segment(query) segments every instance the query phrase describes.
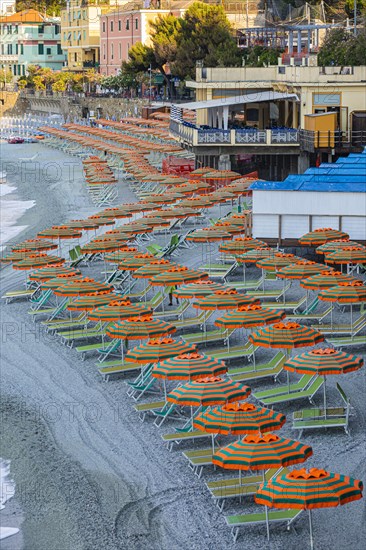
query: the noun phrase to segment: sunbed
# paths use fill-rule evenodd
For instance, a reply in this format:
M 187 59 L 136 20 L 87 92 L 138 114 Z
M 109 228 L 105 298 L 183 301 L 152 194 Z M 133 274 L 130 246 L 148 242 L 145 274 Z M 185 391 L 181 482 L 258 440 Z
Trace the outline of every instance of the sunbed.
M 272 406 L 276 404 L 284 403 L 306 398 L 309 399 L 310 403 L 313 403 L 313 397 L 317 391 L 321 388 L 324 382 L 322 377 L 316 377 L 309 385 L 306 389 L 298 391 L 271 397 L 261 399 L 260 401 L 262 405 L 267 406 Z
M 182 432 L 176 432 L 162 435 L 162 439 L 167 445 L 168 450 L 171 452 L 175 444 L 179 445 L 182 441 L 191 441 L 199 439 L 205 439 L 214 437 L 215 434 L 210 433 L 198 430 Z
M 272 377 L 276 380 L 283 369 L 283 366 L 287 358 L 282 352 L 278 352 L 269 362 L 262 364 L 256 365 L 254 369 L 254 366 L 240 367 L 233 369 L 229 369 L 228 374 L 233 381 L 237 382 L 261 379 Z
M 136 370 L 141 369 L 141 364 L 130 363 L 130 362 L 126 363 L 122 363 L 122 361 L 120 361 L 115 364 L 106 365 L 102 366 L 104 364 L 98 364 L 98 372 L 102 375 L 104 380 L 108 381 L 111 376 L 119 375 L 129 373 Z
M 154 410 L 153 413 L 156 417 L 154 423 L 155 426 L 160 427 L 164 423 L 167 418 L 177 419 L 181 420 L 186 418 L 181 414 L 180 409 L 177 405 L 169 402 L 164 404 L 161 410 Z
M 263 390 L 252 394 L 256 399 L 260 400 L 263 398 L 272 397 L 291 392 L 301 391 L 307 388 L 307 386 L 315 379 L 315 375 L 306 374 L 301 377 L 299 381 L 294 383 L 278 385 L 274 387 L 267 390 Z
M 366 335 L 363 335 L 359 336 L 351 336 L 336 338 L 327 338 L 327 342 L 329 343 L 336 348 L 352 347 L 357 346 L 364 347 L 366 344 Z
M 152 413 L 156 410 L 162 410 L 166 402 L 163 400 L 160 401 L 156 401 L 147 403 L 134 404 L 134 409 L 138 412 L 140 420 L 144 421 L 146 414 L 151 413 Z
M 231 527 L 231 533 L 235 543 L 237 539 L 240 527 L 266 524 L 267 519 L 265 512 L 235 515 L 230 515 L 225 517 L 226 522 L 229 527 Z M 268 519 L 270 523 L 286 523 L 287 529 L 288 530 L 295 519 L 301 514 L 302 510 L 300 509 L 291 509 L 287 510 L 268 510 Z
M 27 298 L 25 299 L 31 298 L 36 291 L 36 289 L 25 289 L 21 290 L 7 291 L 2 297 L 2 299 L 5 299 L 7 304 L 8 303 L 14 299 L 20 299 Z
M 202 476 L 203 467 L 205 466 L 212 465 L 212 461 L 213 451 L 211 446 L 210 448 L 191 451 L 187 451 L 183 452 L 183 456 L 189 461 L 189 466 L 193 471 L 199 478 Z

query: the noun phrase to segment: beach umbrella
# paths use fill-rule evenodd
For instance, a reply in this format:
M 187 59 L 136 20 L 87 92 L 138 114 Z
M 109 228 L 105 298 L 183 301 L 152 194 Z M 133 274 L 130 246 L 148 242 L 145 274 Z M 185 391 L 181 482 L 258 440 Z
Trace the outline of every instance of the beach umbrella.
M 329 253 L 337 251 L 345 247 L 354 246 L 360 246 L 359 242 L 353 241 L 352 241 L 347 238 L 348 239 L 338 239 L 330 241 L 327 242 L 317 247 L 315 251 L 318 254 L 329 254 Z
M 131 301 L 127 299 L 118 299 L 114 296 L 111 296 L 112 300 L 105 305 L 102 305 L 93 310 L 88 316 L 91 321 L 102 322 L 109 322 L 127 319 L 139 315 L 148 315 L 152 314 L 152 310 L 144 305 L 131 303 Z
M 169 227 L 171 222 L 167 219 L 163 219 L 162 217 L 154 217 L 152 216 L 150 217 L 147 216 L 143 218 L 144 222 L 145 225 L 153 227 Z
M 204 173 L 203 178 L 206 180 L 211 180 L 224 182 L 226 181 L 230 181 L 241 178 L 241 174 L 238 173 L 230 170 L 212 170 L 212 171 Z
M 223 316 L 218 318 L 214 323 L 214 324 L 227 330 L 244 327 L 245 328 L 249 328 L 273 323 L 281 321 L 285 318 L 286 315 L 284 310 L 280 310 L 265 308 L 260 305 L 252 304 L 253 305 L 240 306 L 238 309 L 228 312 Z
M 228 239 L 232 239 L 232 235 L 228 232 L 217 228 L 214 226 L 212 227 L 195 230 L 186 237 L 186 239 L 195 242 L 202 242 L 207 243 L 216 241 L 220 241 Z
M 302 261 L 301 258 L 295 256 L 295 255 L 288 253 L 289 254 L 281 253 L 276 253 L 271 257 L 262 259 L 256 262 L 257 267 L 261 268 L 263 270 L 272 272 L 277 271 L 281 268 L 291 264 L 297 263 L 297 261 Z
M 67 306 L 67 309 L 71 311 L 91 311 L 100 306 L 108 304 L 112 301 L 116 299 L 116 295 L 112 294 L 96 293 L 92 295 L 85 295 L 77 298 Z
M 78 220 L 72 220 L 64 224 L 68 227 L 75 229 L 79 229 L 87 231 L 91 230 L 95 230 L 99 228 L 99 224 L 96 219 L 94 221 L 87 219 L 82 219 Z
M 326 289 L 338 285 L 342 282 L 348 282 L 356 280 L 350 276 L 338 271 L 326 271 L 322 270 L 319 274 L 313 275 L 301 281 L 299 285 L 307 290 L 312 290 L 316 291 Z
M 307 471 L 306 469 L 294 470 L 290 472 L 281 474 L 261 484 L 255 496 L 255 501 L 259 504 L 269 507 L 290 509 L 289 508 L 308 510 L 310 530 L 310 540 L 311 550 L 314 548 L 313 538 L 312 519 L 311 510 L 317 508 L 327 508 L 334 507 L 358 500 L 362 498 L 363 485 L 361 481 L 337 473 L 333 473 L 317 468 L 312 468 Z
M 112 217 L 116 219 L 128 218 L 132 217 L 132 214 L 128 208 L 124 207 L 109 207 L 98 213 L 103 217 Z
M 313 346 L 325 340 L 325 338 L 319 331 L 315 330 L 310 327 L 293 322 L 283 323 L 285 322 L 280 322 L 259 329 L 249 335 L 249 339 L 253 345 L 255 345 L 267 348 L 277 348 L 288 349 Z
M 184 196 L 180 193 L 176 192 L 171 192 L 173 193 L 165 193 L 161 194 L 155 193 L 145 196 L 145 200 L 148 202 L 155 204 L 167 204 L 176 202 L 179 199 Z
M 37 235 L 39 238 L 63 240 L 67 239 L 80 238 L 82 235 L 82 233 L 76 229 L 73 228 L 66 225 L 60 226 L 54 226 L 48 229 L 46 229 L 38 233 Z
M 5 264 L 15 263 L 25 259 L 30 255 L 35 253 L 31 251 L 14 251 L 1 258 L 1 263 L 7 263 Z M 57 244 L 56 247 L 57 249 Z
M 257 248 L 249 250 L 241 255 L 236 255 L 236 261 L 240 263 L 256 263 L 260 260 L 266 258 L 272 258 L 276 252 L 276 249 L 262 246 Z
M 126 258 L 130 258 L 139 253 L 139 251 L 137 247 L 128 247 L 128 246 L 120 249 L 116 252 L 105 254 L 104 259 L 107 262 L 114 263 L 118 263 Z
M 66 267 L 58 266 L 53 267 L 47 267 L 40 269 L 36 270 L 29 275 L 29 279 L 33 281 L 45 281 L 56 277 L 60 277 L 66 275 L 76 275 L 80 276 L 81 274 L 80 270 L 75 268 Z
M 186 183 L 179 185 L 179 193 L 186 195 L 191 194 L 197 192 L 203 191 L 210 188 L 209 184 L 203 181 L 195 181 L 193 180 L 188 183 Z
M 85 245 L 81 249 L 82 254 L 104 254 L 104 253 L 116 251 L 124 247 L 126 240 L 121 241 L 115 240 L 105 240 L 99 239 L 101 240 L 95 240 Z
M 198 216 L 201 214 L 198 211 L 188 207 L 182 208 L 178 205 L 175 207 L 170 209 L 160 210 L 157 213 L 159 216 L 166 219 L 183 218 L 194 216 Z
M 216 228 L 222 229 L 229 233 L 233 235 L 237 234 L 241 234 L 245 229 L 244 226 L 243 226 L 236 224 L 231 224 L 230 221 L 219 221 L 213 226 Z
M 30 270 L 45 267 L 56 266 L 60 266 L 65 263 L 65 259 L 57 256 L 53 256 L 45 254 L 30 254 L 23 259 L 18 261 L 14 262 L 12 267 L 17 270 Z
M 216 283 L 210 280 L 197 280 L 195 282 L 183 285 L 178 289 L 173 292 L 174 296 L 181 298 L 187 298 L 187 299 L 204 297 L 205 296 L 213 293 L 219 290 L 226 290 L 226 286 L 220 283 Z
M 182 406 L 194 406 L 196 407 L 223 404 L 244 399 L 250 395 L 250 388 L 242 384 L 216 376 L 210 376 L 196 379 L 178 387 L 167 395 L 167 401 Z
M 181 178 L 183 177 L 168 175 L 170 176 L 164 175 L 162 175 L 162 177 L 160 181 L 159 180 L 159 184 L 164 185 L 176 185 L 180 186 L 180 184 L 188 183 L 186 182 L 189 181 L 185 178 Z M 179 191 L 179 186 L 178 189 Z
M 336 286 L 321 290 L 318 295 L 320 300 L 328 302 L 337 302 L 340 304 L 350 304 L 351 318 L 351 335 L 353 332 L 353 304 L 366 302 L 366 286 L 364 286 L 363 281 L 354 280 L 356 281 L 345 282 L 341 282 Z M 331 325 L 333 325 L 332 318 L 331 320 Z M 333 307 L 330 312 L 333 313 Z
M 227 373 L 227 368 L 224 361 L 221 361 L 207 355 L 195 351 L 184 353 L 159 362 L 153 368 L 152 375 L 153 377 L 173 380 L 196 380 L 194 379 L 210 376 L 216 376 Z
M 142 253 L 138 254 L 133 255 L 135 256 L 128 257 L 122 260 L 118 266 L 120 270 L 126 270 L 131 271 L 136 270 L 140 267 L 144 266 L 154 260 L 155 257 L 151 254 L 147 253 Z
M 182 199 L 179 203 L 179 207 L 182 208 L 188 208 L 203 209 L 211 206 L 212 204 L 210 197 L 200 196 L 196 197 L 189 197 Z
M 57 245 L 51 241 L 48 241 L 44 239 L 29 239 L 11 247 L 12 252 L 19 252 L 30 253 L 40 251 L 52 250 L 57 248 Z
M 239 470 L 240 475 L 242 470 L 252 470 L 250 471 L 262 470 L 263 474 L 263 482 L 265 482 L 265 470 L 276 467 L 281 468 L 306 461 L 313 453 L 312 448 L 299 442 L 270 433 L 262 435 L 248 435 L 243 439 L 230 444 L 216 451 L 212 459 L 213 464 L 217 465 L 225 469 L 234 469 Z M 267 537 L 269 541 L 269 531 L 268 510 L 266 506 L 266 517 Z
M 158 274 L 151 278 L 150 284 L 154 286 L 175 286 L 185 284 L 203 279 L 208 278 L 208 274 L 201 271 L 189 269 L 185 266 L 175 266 L 170 268 L 162 273 Z
M 336 251 L 332 252 L 326 254 L 324 260 L 326 263 L 339 264 L 355 264 L 366 263 L 366 248 L 362 246 L 347 246 L 349 247 L 344 247 Z
M 286 266 L 282 268 L 277 271 L 277 277 L 285 279 L 304 279 L 312 275 L 317 274 L 321 271 L 323 272 L 328 270 L 327 267 L 322 264 L 310 261 L 302 260 L 295 263 Z M 328 269 L 330 271 L 333 269 Z
M 136 363 L 154 363 L 183 354 L 192 352 L 196 349 L 195 345 L 187 343 L 181 340 L 177 340 L 169 337 L 165 337 L 161 338 L 155 338 L 128 351 L 126 357 L 126 361 L 130 361 Z
M 200 299 L 197 302 L 193 303 L 193 307 L 198 309 L 209 310 L 231 309 L 235 309 L 240 306 L 259 303 L 259 300 L 255 298 L 249 297 L 243 294 L 239 294 L 236 289 L 227 289 L 223 290 L 219 290 Z
M 224 253 L 231 254 L 244 254 L 247 250 L 258 249 L 258 247 L 266 247 L 266 243 L 263 241 L 249 237 L 240 237 L 232 240 L 233 241 L 226 242 L 219 246 L 219 251 Z
M 85 296 L 97 293 L 102 295 L 102 293 L 107 294 L 113 292 L 114 288 L 103 283 L 98 282 L 90 278 L 86 277 L 84 278 L 75 280 L 65 283 L 53 291 L 56 295 L 71 296 Z
M 140 267 L 133 273 L 133 277 L 136 278 L 148 279 L 157 274 L 164 272 L 174 265 L 168 260 L 160 259 L 162 260 L 158 260 L 154 259 L 148 264 Z
M 212 172 L 212 168 L 208 167 L 200 167 L 190 172 L 189 176 L 190 178 L 193 176 L 202 176 L 208 173 Z
M 154 319 L 152 315 L 142 315 L 139 317 L 131 317 L 130 319 L 123 321 L 119 321 L 110 326 L 107 331 L 107 335 L 112 338 L 129 340 L 134 339 L 138 340 L 148 338 L 161 337 L 176 331 L 174 325 L 158 319 Z
M 62 273 L 55 277 L 48 278 L 41 283 L 41 288 L 42 290 L 53 289 L 57 288 L 64 284 L 66 282 L 70 280 L 80 279 L 80 272 L 74 271 L 76 272 L 72 272 L 63 274 Z
M 306 246 L 317 246 L 325 243 L 328 241 L 332 241 L 336 239 L 340 239 L 349 238 L 348 234 L 342 231 L 337 230 L 330 228 L 319 228 L 307 233 L 298 239 L 300 244 Z
M 297 372 L 303 374 L 308 374 L 312 375 L 316 374 L 324 377 L 324 383 L 323 387 L 324 395 L 324 415 L 326 418 L 326 376 L 332 374 L 338 375 L 352 372 L 359 369 L 363 366 L 364 362 L 362 358 L 354 355 L 349 354 L 330 348 L 321 348 L 289 358 L 284 365 L 285 369 L 291 372 Z
M 97 214 L 95 215 L 89 216 L 87 219 L 98 224 L 98 226 L 105 226 L 114 225 L 115 223 L 115 219 L 110 217 L 104 217 Z

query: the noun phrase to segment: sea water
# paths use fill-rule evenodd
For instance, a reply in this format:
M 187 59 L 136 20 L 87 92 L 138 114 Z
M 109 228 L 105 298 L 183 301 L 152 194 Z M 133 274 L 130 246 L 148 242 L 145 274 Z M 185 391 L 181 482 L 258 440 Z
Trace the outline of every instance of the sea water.
M 6 246 L 6 244 L 13 240 L 17 235 L 27 228 L 27 226 L 18 224 L 18 221 L 26 211 L 35 205 L 35 201 L 33 200 L 26 201 L 20 200 L 16 197 L 16 187 L 7 183 L 2 183 L 0 186 L 0 251 L 3 251 Z

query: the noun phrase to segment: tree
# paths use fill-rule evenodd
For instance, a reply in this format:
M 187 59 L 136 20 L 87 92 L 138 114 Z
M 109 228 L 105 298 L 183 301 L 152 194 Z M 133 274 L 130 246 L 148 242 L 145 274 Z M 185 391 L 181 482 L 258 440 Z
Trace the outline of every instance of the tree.
M 357 13 L 357 17 L 359 17 L 366 14 L 366 0 L 357 0 L 356 9 Z M 348 16 L 353 19 L 354 17 L 354 0 L 346 0 L 345 5 L 345 10 Z
M 34 86 L 37 91 L 42 91 L 46 89 L 46 87 L 43 81 L 43 80 L 42 76 L 38 75 L 35 75 L 33 79 Z
M 0 69 L 0 83 L 2 88 L 4 88 L 6 84 L 10 84 L 11 83 L 13 79 L 13 75 L 11 71 L 8 69 Z
M 318 62 L 320 66 L 327 66 L 331 65 L 340 66 L 352 65 L 353 66 L 366 65 L 366 31 L 364 30 L 358 33 L 355 37 L 353 33 L 343 28 L 338 28 L 330 31 L 324 41 L 322 46 L 319 51 Z
M 255 67 L 261 67 L 269 65 L 277 65 L 278 58 L 281 54 L 283 50 L 274 48 L 268 48 L 260 45 L 249 48 L 243 50 L 243 58 L 244 56 L 246 66 Z
M 23 79 L 19 79 L 17 82 L 18 89 L 21 90 L 25 89 L 26 85 L 27 87 L 27 82 L 26 80 L 22 78 Z
M 16 0 L 16 10 L 20 11 L 28 9 L 34 9 L 42 13 L 46 13 L 52 16 L 53 14 L 60 15 L 61 10 L 66 7 L 66 0 Z

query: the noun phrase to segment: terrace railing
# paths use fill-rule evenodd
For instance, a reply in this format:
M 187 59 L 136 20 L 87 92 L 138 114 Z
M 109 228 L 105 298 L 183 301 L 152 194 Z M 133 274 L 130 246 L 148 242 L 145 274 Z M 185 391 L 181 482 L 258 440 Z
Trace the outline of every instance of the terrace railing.
M 349 131 L 345 132 L 340 130 L 334 131 L 318 131 L 300 130 L 300 148 L 309 152 L 314 152 L 319 149 L 337 149 L 352 150 L 353 148 L 358 149 L 366 146 L 366 130 Z

